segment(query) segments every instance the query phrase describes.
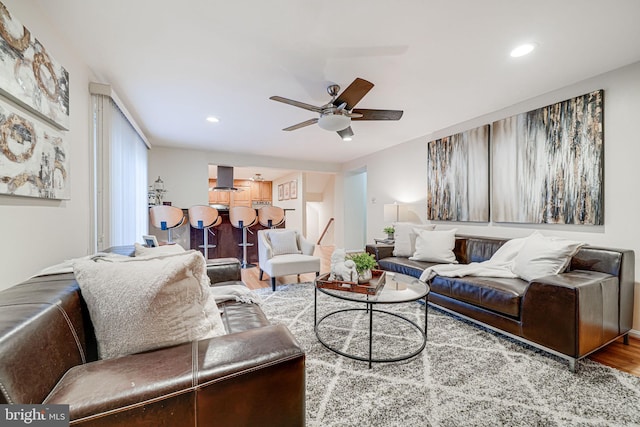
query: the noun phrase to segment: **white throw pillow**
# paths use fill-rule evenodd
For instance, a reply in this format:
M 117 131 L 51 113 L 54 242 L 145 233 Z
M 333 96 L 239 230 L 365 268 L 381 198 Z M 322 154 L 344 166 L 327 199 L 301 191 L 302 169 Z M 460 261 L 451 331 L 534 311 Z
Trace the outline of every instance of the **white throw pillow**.
M 214 297 L 210 290 L 210 282 L 206 274 L 206 263 L 201 253 L 196 250 L 162 257 L 131 258 L 115 262 L 108 259 L 80 260 L 74 263 L 74 271 L 93 324 L 98 346 L 98 353 L 101 360 L 226 334 Z
M 297 254 L 301 253 L 301 252 L 298 246 L 296 234 L 295 230 L 286 230 L 284 231 L 271 231 L 268 236 L 270 241 L 273 253 L 273 256 L 287 254 Z
M 513 272 L 521 278 L 527 281 L 531 281 L 545 276 L 557 274 L 564 270 L 568 265 L 571 259 L 584 244 L 583 242 L 574 241 L 553 237 L 546 237 L 538 232 L 535 232 L 527 238 L 523 247 L 515 258 L 513 268 Z
M 455 255 L 453 251 L 455 247 L 455 237 L 456 229 L 441 231 L 433 231 L 416 229 L 417 236 L 416 241 L 416 250 L 413 256 L 409 258 L 410 260 L 436 262 L 441 263 L 457 263 Z
M 134 245 L 135 249 L 134 257 L 149 256 L 161 256 L 169 254 L 180 253 L 185 252 L 184 248 L 178 244 L 171 244 L 154 247 L 147 247 L 140 244 L 136 242 Z
M 395 230 L 394 235 L 394 246 L 393 255 L 399 257 L 412 257 L 416 249 L 415 245 L 417 234 L 415 230 L 417 229 L 422 230 L 434 230 L 435 226 L 431 224 L 425 225 L 402 222 L 392 223 Z

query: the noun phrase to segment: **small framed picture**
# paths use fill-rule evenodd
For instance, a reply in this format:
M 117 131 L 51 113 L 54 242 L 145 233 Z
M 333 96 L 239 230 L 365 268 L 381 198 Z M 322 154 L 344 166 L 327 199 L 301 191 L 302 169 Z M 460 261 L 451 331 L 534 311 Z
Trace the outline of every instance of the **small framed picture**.
M 290 184 L 290 199 L 296 199 L 297 197 L 297 181 L 291 181 Z
M 284 185 L 283 184 L 279 184 L 281 185 L 278 185 L 278 200 L 281 201 L 284 199 L 284 188 L 283 190 Z
M 146 246 L 151 248 L 152 247 L 158 247 L 159 245 L 156 236 L 152 235 L 143 235 L 143 242 L 144 240 Z
M 283 200 L 289 200 L 290 198 L 290 182 L 288 182 L 283 184 Z

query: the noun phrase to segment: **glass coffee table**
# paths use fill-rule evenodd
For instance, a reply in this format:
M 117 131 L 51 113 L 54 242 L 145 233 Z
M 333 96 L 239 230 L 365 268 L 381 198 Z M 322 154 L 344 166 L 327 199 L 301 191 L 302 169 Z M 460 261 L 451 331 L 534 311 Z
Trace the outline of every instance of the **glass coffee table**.
M 314 329 L 316 336 L 320 343 L 330 350 L 347 358 L 368 362 L 371 369 L 372 363 L 395 362 L 409 359 L 419 354 L 426 347 L 427 331 L 427 318 L 426 311 L 427 297 L 430 290 L 428 284 L 413 277 L 397 273 L 385 272 L 384 286 L 374 294 L 355 292 L 345 285 L 345 290 L 331 287 L 323 287 L 327 282 L 328 274 L 318 277 L 315 282 L 314 299 Z M 374 357 L 373 353 L 374 341 L 374 313 L 376 318 L 376 329 L 395 321 L 399 325 L 391 329 L 407 328 L 414 332 L 416 339 L 405 352 L 387 357 Z M 347 349 L 350 343 L 346 342 L 354 334 L 348 332 L 352 325 L 359 326 L 355 317 L 360 312 L 365 312 L 368 318 L 368 348 L 359 354 L 355 354 Z M 423 328 L 404 314 L 383 309 L 381 305 L 390 305 L 414 302 L 424 299 L 424 324 Z M 324 294 L 332 298 L 350 302 L 347 307 L 336 307 L 318 319 L 318 306 L 323 304 L 318 298 L 319 293 Z M 333 322 L 332 326 L 345 333 L 338 333 L 333 337 L 329 337 L 330 331 L 322 331 L 321 325 Z M 391 341 L 385 343 L 390 347 L 401 347 L 393 344 L 393 335 L 379 331 L 384 338 Z

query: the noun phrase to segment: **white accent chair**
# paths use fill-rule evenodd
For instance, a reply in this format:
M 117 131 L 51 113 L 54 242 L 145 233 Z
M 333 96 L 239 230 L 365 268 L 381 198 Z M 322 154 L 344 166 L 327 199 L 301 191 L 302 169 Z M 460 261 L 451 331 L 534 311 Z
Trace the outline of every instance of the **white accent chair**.
M 299 274 L 315 272 L 317 277 L 319 275 L 321 267 L 321 259 L 313 254 L 316 245 L 304 238 L 299 231 L 287 229 L 266 229 L 258 231 L 258 249 L 260 273 L 259 279 L 263 281 L 263 273 L 267 273 L 270 277 L 273 291 L 276 291 L 276 277 L 297 274 L 300 281 Z M 293 250 L 289 247 L 277 246 L 273 244 L 272 239 L 273 233 L 293 233 L 295 241 Z M 281 234 L 277 237 L 282 237 L 285 235 Z M 284 251 L 288 253 L 280 253 Z

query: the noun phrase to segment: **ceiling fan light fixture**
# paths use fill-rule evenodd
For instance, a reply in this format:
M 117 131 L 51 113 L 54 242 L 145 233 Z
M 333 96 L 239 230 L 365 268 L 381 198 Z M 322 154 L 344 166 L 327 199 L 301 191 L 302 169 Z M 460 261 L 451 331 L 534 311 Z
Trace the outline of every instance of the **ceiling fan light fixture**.
M 345 129 L 350 126 L 351 118 L 347 116 L 340 114 L 327 114 L 320 117 L 318 121 L 318 125 L 323 129 L 330 131 L 339 131 Z
M 343 141 L 352 141 L 354 135 L 353 130 L 349 127 L 339 132 L 338 132 L 341 137 Z

